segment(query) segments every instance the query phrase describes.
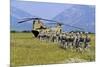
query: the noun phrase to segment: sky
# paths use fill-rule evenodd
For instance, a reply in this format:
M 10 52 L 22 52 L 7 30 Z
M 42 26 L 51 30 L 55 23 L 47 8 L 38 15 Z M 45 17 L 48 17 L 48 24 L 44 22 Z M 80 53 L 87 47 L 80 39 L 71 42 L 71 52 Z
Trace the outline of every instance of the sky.
M 12 9 L 13 8 L 17 8 L 30 14 L 34 16 L 37 16 L 50 19 L 51 18 L 55 17 L 56 15 L 63 11 L 67 8 L 71 8 L 69 7 L 73 6 L 75 5 L 68 5 L 64 4 L 66 5 L 62 4 L 58 4 L 52 3 L 53 4 L 49 3 L 45 3 L 37 2 L 32 2 L 28 1 L 30 2 L 26 1 L 13 1 L 11 4 Z
M 94 32 L 95 31 L 94 27 L 95 29 L 95 6 L 93 5 L 82 5 L 68 4 L 52 3 L 41 2 L 25 1 L 18 1 L 12 0 L 11 3 L 11 14 L 10 12 L 11 16 L 10 14 L 11 20 L 11 30 L 19 30 L 17 31 L 21 30 L 19 31 L 26 30 L 31 30 L 32 28 L 32 21 L 27 22 L 27 23 L 20 24 L 16 23 L 22 20 L 20 19 L 26 18 L 37 17 L 41 17 L 41 18 L 57 20 L 61 21 L 63 23 L 67 23 L 72 25 L 76 25 L 76 26 L 78 25 L 80 27 L 79 25 L 82 24 L 82 22 L 84 25 L 82 26 L 85 28 L 87 27 L 85 26 L 87 24 L 91 26 L 92 27 L 88 30 L 87 28 L 87 32 L 88 31 Z M 81 19 L 81 21 L 75 21 L 76 20 L 78 20 Z M 43 23 L 47 23 L 49 22 L 45 22 Z M 74 21 L 76 22 L 71 22 Z M 51 21 L 50 23 L 52 23 Z M 85 22 L 84 24 L 83 21 L 84 22 Z M 63 20 L 60 20 L 61 19 Z

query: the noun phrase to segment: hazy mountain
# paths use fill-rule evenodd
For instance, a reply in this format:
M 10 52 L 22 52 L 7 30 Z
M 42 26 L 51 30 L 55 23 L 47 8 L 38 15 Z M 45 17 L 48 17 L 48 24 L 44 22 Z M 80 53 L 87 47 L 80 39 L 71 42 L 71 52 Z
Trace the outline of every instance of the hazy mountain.
M 12 6 L 11 13 L 11 28 L 10 26 L 11 30 L 23 31 L 21 30 L 31 30 L 32 26 L 31 23 L 29 23 L 19 24 L 18 22 L 22 20 L 24 18 L 33 17 L 35 17 L 30 14 L 20 9 L 13 7 Z M 30 22 L 30 21 L 29 20 L 29 22 Z M 31 22 L 32 22 L 32 21 L 31 20 Z
M 85 6 L 81 5 L 74 5 L 76 6 L 72 6 L 71 8 L 65 10 L 59 14 L 55 17 L 53 19 L 64 23 L 72 25 L 78 27 L 84 28 L 86 30 L 84 31 L 95 32 L 95 7 L 93 6 L 87 6 L 83 5 Z M 66 31 L 74 30 L 75 28 L 64 26 L 63 25 L 63 29 Z

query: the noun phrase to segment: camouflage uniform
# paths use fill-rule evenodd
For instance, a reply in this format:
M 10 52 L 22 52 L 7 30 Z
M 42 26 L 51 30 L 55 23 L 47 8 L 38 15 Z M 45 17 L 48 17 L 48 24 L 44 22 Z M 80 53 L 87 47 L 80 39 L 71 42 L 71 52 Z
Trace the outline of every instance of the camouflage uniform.
M 85 48 L 89 47 L 90 39 L 88 35 L 88 33 L 86 33 L 85 39 L 85 43 L 84 48 Z

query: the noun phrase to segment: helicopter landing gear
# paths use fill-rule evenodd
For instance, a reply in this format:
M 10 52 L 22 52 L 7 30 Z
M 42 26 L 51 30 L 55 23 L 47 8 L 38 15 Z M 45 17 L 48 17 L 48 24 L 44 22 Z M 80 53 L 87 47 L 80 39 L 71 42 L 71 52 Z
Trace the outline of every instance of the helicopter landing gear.
M 38 37 L 39 32 L 35 30 L 32 30 L 33 35 L 36 37 Z

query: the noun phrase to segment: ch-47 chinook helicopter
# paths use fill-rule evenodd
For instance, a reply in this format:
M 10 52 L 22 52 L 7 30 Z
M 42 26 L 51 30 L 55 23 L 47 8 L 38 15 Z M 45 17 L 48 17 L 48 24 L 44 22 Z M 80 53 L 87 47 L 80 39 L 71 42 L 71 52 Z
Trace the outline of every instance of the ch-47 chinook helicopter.
M 62 27 L 60 26 L 64 25 L 75 28 L 83 30 L 82 29 L 82 28 L 77 27 L 69 25 L 70 24 L 64 24 L 57 21 L 51 20 L 40 18 L 34 17 L 36 18 L 26 18 L 23 20 L 17 23 L 23 23 L 24 22 L 31 21 L 32 19 L 33 23 L 33 27 L 32 32 L 35 37 L 37 37 L 40 32 L 41 31 L 47 29 L 47 28 L 42 21 L 42 20 L 52 22 L 56 22 L 54 23 L 47 23 L 50 24 L 56 24 L 56 28 L 55 26 L 56 30 L 56 33 L 61 33 L 62 29 Z

